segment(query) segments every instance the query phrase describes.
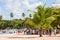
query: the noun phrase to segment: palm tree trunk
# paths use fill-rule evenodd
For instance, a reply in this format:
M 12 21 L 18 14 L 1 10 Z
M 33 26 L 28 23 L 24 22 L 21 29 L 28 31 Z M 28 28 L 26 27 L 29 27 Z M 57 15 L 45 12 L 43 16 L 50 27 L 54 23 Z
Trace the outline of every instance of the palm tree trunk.
M 40 27 L 40 37 L 42 37 L 43 31 L 42 27 Z

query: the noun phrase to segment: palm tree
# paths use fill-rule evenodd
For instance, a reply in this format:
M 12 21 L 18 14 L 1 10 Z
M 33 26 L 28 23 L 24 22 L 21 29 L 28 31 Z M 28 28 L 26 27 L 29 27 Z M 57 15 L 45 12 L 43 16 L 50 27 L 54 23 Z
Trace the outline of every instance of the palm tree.
M 10 16 L 12 19 L 13 17 L 13 13 L 11 11 Z
M 11 25 L 12 21 L 10 20 L 13 19 L 13 13 L 11 11 L 10 15 L 11 19 L 9 20 L 9 25 L 10 29 L 12 26 Z M 12 25 L 13 25 L 14 24 L 12 24 Z
M 0 14 L 0 24 L 1 24 L 2 20 L 2 16 Z M 0 26 L 1 26 L 1 25 L 0 25 Z
M 25 22 L 26 20 L 23 20 L 22 25 L 23 26 L 25 27 Z M 23 19 L 24 19 L 25 15 L 26 14 L 22 13 Z
M 22 16 L 25 17 L 25 15 L 26 14 L 22 13 Z
M 30 13 L 29 15 L 30 19 L 32 16 Z
M 55 14 L 54 14 L 52 9 L 50 8 L 49 7 L 47 11 L 47 7 L 46 9 L 45 6 L 38 6 L 37 8 L 37 12 L 32 12 L 35 13 L 33 17 L 33 21 L 35 24 L 35 26 L 39 28 L 39 26 L 41 30 L 40 35 L 41 38 L 42 34 L 42 28 L 48 28 L 52 25 L 50 25 L 55 19 L 56 21 L 57 16 L 60 16 Z M 51 14 L 51 15 L 50 16 L 50 14 Z
M 2 18 L 2 16 L 0 16 L 0 21 Z

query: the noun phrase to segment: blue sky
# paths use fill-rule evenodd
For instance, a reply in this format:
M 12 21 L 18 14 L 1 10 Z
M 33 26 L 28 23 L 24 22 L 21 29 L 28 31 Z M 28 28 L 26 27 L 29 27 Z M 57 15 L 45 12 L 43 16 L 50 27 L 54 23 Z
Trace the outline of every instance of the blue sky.
M 28 9 L 33 10 L 39 5 L 43 5 L 44 3 L 45 2 L 46 2 L 46 6 L 51 6 L 53 3 L 58 4 L 56 3 L 60 4 L 60 1 L 58 0 L 59 1 L 55 0 L 45 0 L 47 1 L 43 0 L 0 0 L 0 15 L 2 15 L 4 20 L 17 19 L 18 19 L 22 18 L 21 14 L 24 12 L 26 15 L 27 18 L 29 14 L 28 10 L 27 12 Z M 13 12 L 14 16 L 13 18 L 10 18 L 10 13 Z

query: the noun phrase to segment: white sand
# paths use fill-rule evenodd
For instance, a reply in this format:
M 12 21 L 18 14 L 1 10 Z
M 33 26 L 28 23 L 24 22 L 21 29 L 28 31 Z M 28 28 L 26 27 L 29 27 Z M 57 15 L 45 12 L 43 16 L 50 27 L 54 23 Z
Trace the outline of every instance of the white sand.
M 0 40 L 60 40 L 60 35 L 54 36 L 48 37 L 50 36 L 44 35 L 43 37 L 39 37 L 39 35 L 25 35 L 13 34 L 1 34 L 0 36 Z

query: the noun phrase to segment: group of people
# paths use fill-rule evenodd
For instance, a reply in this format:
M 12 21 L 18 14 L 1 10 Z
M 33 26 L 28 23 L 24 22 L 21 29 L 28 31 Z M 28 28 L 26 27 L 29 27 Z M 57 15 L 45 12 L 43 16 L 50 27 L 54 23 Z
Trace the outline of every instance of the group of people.
M 24 31 L 24 34 L 29 35 L 37 35 L 41 34 L 46 35 L 50 35 L 50 37 L 53 33 L 55 35 L 60 32 L 60 28 L 59 30 L 57 27 L 52 28 L 54 27 L 50 27 L 49 29 L 41 29 L 43 28 L 37 29 L 27 29 L 27 27 Z
M 27 35 L 41 35 L 39 36 L 44 35 L 50 35 L 50 37 L 53 33 L 55 35 L 59 33 L 60 33 L 60 28 L 56 27 L 51 27 L 48 29 L 43 29 L 42 27 L 40 28 L 34 28 L 36 29 L 32 28 L 26 28 L 15 30 L 16 31 L 10 30 L 11 31 L 7 30 L 4 30 L 1 32 L 6 33 L 6 32 L 13 33 L 19 33 L 17 34 L 21 33 Z
M 59 34 L 60 34 L 60 28 L 56 27 L 52 28 L 54 27 L 50 27 L 49 30 L 50 33 L 49 33 L 51 36 L 53 32 L 54 35 Z
M 43 29 L 41 26 L 40 31 L 40 37 L 43 35 L 47 35 L 51 36 L 52 34 L 55 35 L 60 33 L 60 28 L 56 27 L 51 27 L 48 29 Z

